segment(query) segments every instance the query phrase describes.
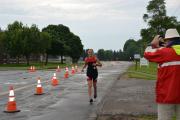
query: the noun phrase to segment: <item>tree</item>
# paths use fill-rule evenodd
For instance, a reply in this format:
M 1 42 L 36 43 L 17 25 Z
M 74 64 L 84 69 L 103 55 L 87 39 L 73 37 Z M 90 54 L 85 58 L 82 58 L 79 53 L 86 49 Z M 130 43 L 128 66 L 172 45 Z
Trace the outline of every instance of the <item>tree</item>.
M 130 44 L 136 44 L 136 41 L 134 39 L 130 39 L 126 41 L 123 48 L 123 51 L 127 51 L 128 48 Z
M 126 54 L 128 58 L 132 58 L 133 59 L 134 58 L 134 54 L 139 53 L 140 55 L 140 49 L 136 41 L 132 39 L 130 39 L 126 41 L 124 46 L 123 50 Z
M 37 54 L 35 53 L 39 53 L 39 47 L 41 47 L 41 43 L 39 42 L 40 38 L 40 32 L 36 25 L 33 24 L 30 28 L 28 26 L 24 26 L 23 29 L 23 35 L 22 33 L 23 41 L 23 54 L 26 58 L 27 62 L 27 65 L 29 65 L 30 57 L 30 55 L 34 54 L 33 53 Z
M 7 54 L 7 49 L 5 45 L 6 37 L 6 35 L 4 31 L 1 31 L 0 34 L 0 59 L 3 60 L 4 58 Z M 0 61 L 2 62 L 4 61 Z
M 22 54 L 22 32 L 23 24 L 20 22 L 16 21 L 13 23 L 8 25 L 8 28 L 6 32 L 5 32 L 7 37 L 6 38 L 6 43 L 5 41 L 6 45 L 5 45 L 7 48 L 7 50 L 10 56 L 18 58 L 17 59 L 17 61 L 15 62 L 19 63 L 19 58 Z
M 170 17 L 166 15 L 166 11 L 165 0 L 152 0 L 150 1 L 149 2 L 149 3 L 147 7 L 147 13 L 143 15 L 143 17 L 144 21 L 148 23 L 148 28 L 144 29 L 141 30 L 141 32 L 142 40 L 147 44 L 151 41 L 156 34 L 164 35 L 165 31 L 169 28 L 173 28 L 178 26 L 178 24 L 179 24 L 175 16 Z
M 148 25 L 148 27 L 146 28 L 141 29 L 141 31 L 140 33 L 142 38 L 141 39 L 136 41 L 132 39 L 127 40 L 124 45 L 123 52 L 119 52 L 119 56 L 124 56 L 124 57 L 127 61 L 129 57 L 133 58 L 133 56 L 135 53 L 139 53 L 139 54 L 143 55 L 144 50 L 149 43 L 150 45 L 150 43 L 154 36 L 158 34 L 160 35 L 164 35 L 165 31 L 170 28 L 177 28 L 177 29 L 180 33 L 180 22 L 178 22 L 175 16 L 168 16 L 166 15 L 166 11 L 165 0 L 151 0 L 146 8 L 147 8 L 147 13 L 143 15 L 144 22 L 145 21 Z
M 67 52 L 67 46 L 65 45 L 65 41 L 67 34 L 71 33 L 70 32 L 69 28 L 61 24 L 59 25 L 49 25 L 41 30 L 44 32 L 46 32 L 50 34 L 52 42 L 51 43 L 51 47 L 52 48 L 48 49 L 47 54 L 56 55 L 60 55 L 61 57 L 61 63 L 63 63 L 63 57 Z
M 49 33 L 45 32 L 41 32 L 40 35 L 40 39 L 39 44 L 41 44 L 41 47 L 39 47 L 39 52 L 42 54 L 46 54 L 46 60 L 45 61 L 45 65 L 47 65 L 48 61 L 48 54 L 45 53 L 47 53 L 47 52 L 51 47 L 51 37 Z
M 77 62 L 77 61 L 80 57 L 83 51 L 83 46 L 79 37 L 78 36 L 73 34 L 68 27 L 61 24 L 57 25 L 49 25 L 42 30 L 42 31 L 49 33 L 52 39 L 51 46 L 51 47 L 47 52 L 47 54 L 56 55 L 60 55 L 61 57 L 61 63 L 63 63 L 63 57 L 64 55 L 68 55 L 72 58 L 73 62 Z
M 119 60 L 118 59 L 118 52 L 114 50 L 113 53 L 113 59 L 112 57 L 113 61 Z
M 68 55 L 72 58 L 72 62 L 74 63 L 78 63 L 77 62 L 82 54 L 83 52 L 83 46 L 80 39 L 77 35 L 75 35 L 72 33 L 70 33 L 68 37 L 66 38 L 68 38 L 66 42 L 67 48 L 68 46 L 67 52 L 68 50 Z
M 87 56 L 87 49 L 83 49 L 83 51 L 81 55 L 81 56 L 83 59 L 84 60 Z
M 105 56 L 106 56 L 105 60 L 110 61 L 114 59 L 112 59 L 113 57 L 113 51 L 111 50 L 106 50 L 105 52 Z
M 129 58 L 126 52 L 124 52 L 121 50 L 119 50 L 118 53 L 118 60 L 125 61 L 129 60 Z
M 99 49 L 97 53 L 97 55 L 100 61 L 101 60 L 105 60 L 105 50 L 103 49 Z

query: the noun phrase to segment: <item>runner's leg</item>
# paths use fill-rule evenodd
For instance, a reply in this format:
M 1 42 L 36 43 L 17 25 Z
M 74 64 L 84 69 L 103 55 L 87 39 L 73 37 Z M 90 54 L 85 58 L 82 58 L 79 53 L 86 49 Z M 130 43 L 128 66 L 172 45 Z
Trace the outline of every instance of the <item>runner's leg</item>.
M 93 83 L 92 79 L 88 78 L 87 82 L 88 80 L 88 93 L 90 101 L 91 103 L 92 99 L 91 101 L 92 97 L 92 83 L 93 85 L 92 81 Z
M 94 93 L 94 98 L 97 98 L 97 80 L 93 80 Z

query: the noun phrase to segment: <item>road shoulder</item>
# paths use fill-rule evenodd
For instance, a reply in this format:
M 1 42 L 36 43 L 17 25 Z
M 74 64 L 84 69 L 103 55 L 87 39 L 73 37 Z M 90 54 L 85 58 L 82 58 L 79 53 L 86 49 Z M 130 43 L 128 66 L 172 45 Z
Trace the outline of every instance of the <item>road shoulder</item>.
M 107 94 L 105 96 L 103 100 L 102 98 L 101 104 L 98 105 L 97 118 L 96 120 L 110 120 L 112 119 L 117 120 L 121 118 L 122 120 L 127 119 L 131 119 L 131 118 L 136 120 L 134 116 L 142 116 L 146 115 L 150 116 L 154 116 L 157 114 L 156 111 L 156 105 L 154 100 L 155 94 L 154 96 L 154 91 L 155 81 L 153 80 L 144 80 L 140 79 L 128 78 L 126 74 L 122 74 L 113 84 L 111 88 Z

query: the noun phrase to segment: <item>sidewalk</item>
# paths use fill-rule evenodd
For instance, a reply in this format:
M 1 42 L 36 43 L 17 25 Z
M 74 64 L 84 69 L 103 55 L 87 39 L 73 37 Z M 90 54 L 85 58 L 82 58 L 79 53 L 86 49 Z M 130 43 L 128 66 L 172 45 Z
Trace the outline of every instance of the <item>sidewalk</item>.
M 156 105 L 154 99 L 155 96 L 154 93 L 155 80 L 147 80 L 129 79 L 126 75 L 122 75 L 122 77 L 118 80 L 115 81 L 111 89 L 102 102 L 99 106 L 98 111 L 98 119 L 96 120 L 137 120 L 134 118 L 130 116 L 152 115 L 156 115 Z

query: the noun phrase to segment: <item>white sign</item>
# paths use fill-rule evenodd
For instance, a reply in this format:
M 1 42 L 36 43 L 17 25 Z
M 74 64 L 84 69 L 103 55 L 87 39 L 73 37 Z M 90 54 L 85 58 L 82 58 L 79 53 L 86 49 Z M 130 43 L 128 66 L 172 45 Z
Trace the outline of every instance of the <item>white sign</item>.
M 140 67 L 143 66 L 149 66 L 149 63 L 144 57 L 140 59 Z
M 140 59 L 140 54 L 134 54 L 134 59 Z

